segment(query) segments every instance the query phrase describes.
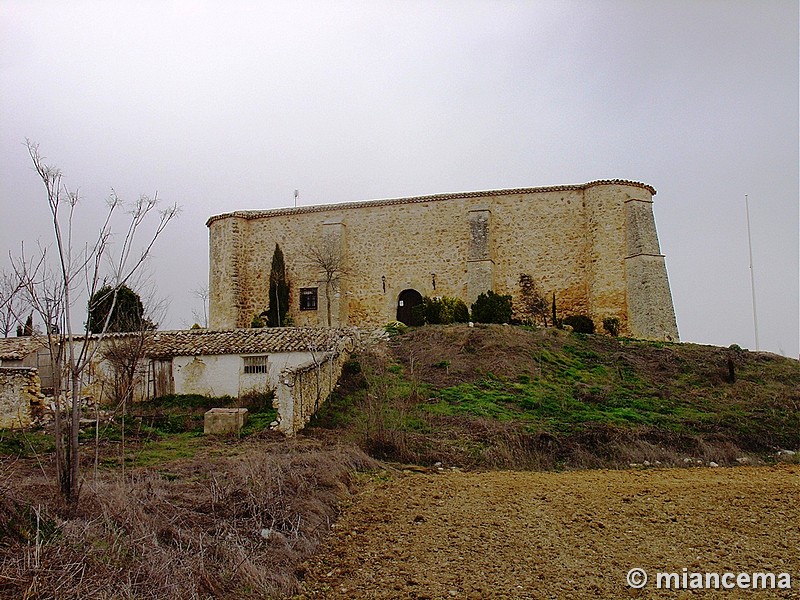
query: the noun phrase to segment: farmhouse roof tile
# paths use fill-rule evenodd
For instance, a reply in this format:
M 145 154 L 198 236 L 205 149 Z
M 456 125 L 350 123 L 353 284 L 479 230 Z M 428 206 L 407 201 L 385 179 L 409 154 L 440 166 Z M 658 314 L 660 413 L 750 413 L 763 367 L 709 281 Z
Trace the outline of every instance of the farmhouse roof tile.
M 229 354 L 262 354 L 307 351 L 327 352 L 333 349 L 347 334 L 346 330 L 331 328 L 252 328 L 248 329 L 216 330 L 198 329 L 167 331 L 157 331 L 147 334 L 145 354 L 153 358 L 169 358 L 175 356 L 218 355 Z M 45 346 L 46 340 L 40 336 L 26 337 L 0 338 L 0 360 L 19 360 Z M 123 340 L 140 335 L 136 333 L 115 333 L 102 336 L 103 341 Z M 82 341 L 83 336 L 76 336 L 75 341 Z M 101 336 L 90 336 L 90 339 L 98 340 Z
M 342 329 L 313 328 L 251 328 L 251 329 L 213 330 L 198 329 L 175 331 L 155 331 L 148 341 L 146 354 L 153 358 L 168 358 L 174 356 L 218 355 L 227 354 L 258 354 L 305 351 L 328 351 L 333 349 L 345 333 Z
M 0 360 L 21 360 L 30 354 L 40 349 L 46 344 L 46 340 L 39 336 L 26 336 L 22 337 L 18 337 L 0 338 Z

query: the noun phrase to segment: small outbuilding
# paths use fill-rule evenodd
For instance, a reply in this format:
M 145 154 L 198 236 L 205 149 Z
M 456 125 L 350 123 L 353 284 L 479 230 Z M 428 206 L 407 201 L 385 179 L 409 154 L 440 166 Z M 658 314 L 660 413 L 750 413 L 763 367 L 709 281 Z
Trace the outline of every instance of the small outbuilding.
M 237 397 L 250 392 L 263 392 L 277 389 L 282 371 L 311 362 L 320 361 L 328 354 L 337 349 L 348 333 L 344 330 L 331 328 L 250 328 L 217 331 L 201 329 L 155 332 L 149 336 L 145 352 L 148 362 L 152 388 L 150 396 L 156 397 L 172 394 L 197 394 L 211 396 L 230 396 Z
M 279 430 L 291 435 L 303 427 L 336 385 L 343 365 L 359 336 L 355 329 L 287 327 L 216 330 L 199 329 L 112 334 L 74 338 L 75 349 L 92 357 L 89 366 L 84 372 L 81 398 L 102 403 L 120 401 L 115 397 L 122 385 L 134 402 L 175 394 L 239 397 L 246 394 L 273 392 Z M 0 339 L 1 370 L 30 371 L 25 377 L 41 380 L 41 389 L 47 394 L 52 392 L 52 371 L 49 345 L 44 337 Z M 31 388 L 27 380 L 21 384 L 20 373 L 9 374 L 2 404 L 15 422 L 19 421 L 19 406 L 27 407 L 31 401 L 19 390 Z

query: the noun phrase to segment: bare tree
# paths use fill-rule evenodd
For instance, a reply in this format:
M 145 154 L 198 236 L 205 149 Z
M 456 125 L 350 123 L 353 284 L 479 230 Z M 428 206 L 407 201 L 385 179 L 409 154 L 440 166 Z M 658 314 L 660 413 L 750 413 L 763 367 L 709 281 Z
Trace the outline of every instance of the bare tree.
M 210 295 L 209 289 L 207 285 L 201 285 L 191 291 L 192 295 L 194 296 L 202 302 L 202 315 L 195 310 L 192 311 L 192 315 L 195 321 L 201 323 L 203 328 L 208 328 L 208 303 Z
M 340 247 L 337 240 L 331 236 L 324 236 L 317 244 L 309 247 L 307 251 L 307 259 L 319 277 L 318 282 L 325 286 L 326 306 L 327 326 L 332 326 L 331 301 L 333 295 L 338 289 L 342 277 L 348 274 Z
M 8 337 L 17 325 L 21 325 L 23 321 L 22 315 L 24 306 L 23 297 L 24 288 L 21 282 L 15 273 L 4 270 L 0 272 L 0 333 L 4 337 Z
M 110 368 L 111 396 L 119 410 L 125 411 L 130 408 L 135 396 L 136 386 L 141 384 L 141 376 L 147 367 L 143 363 L 158 320 L 162 319 L 166 314 L 167 304 L 165 300 L 156 298 L 154 289 L 150 289 L 142 299 L 144 313 L 133 321 L 136 326 L 128 329 L 124 334 L 105 338 L 99 352 L 102 359 Z
M 521 301 L 520 305 L 523 316 L 534 324 L 541 323 L 544 327 L 548 327 L 548 315 L 549 309 L 547 301 L 537 287 L 533 279 L 530 275 L 522 273 L 519 278 Z
M 114 405 L 114 415 L 121 414 L 121 441 L 120 450 L 123 477 L 125 472 L 125 450 L 126 446 L 125 431 L 126 418 L 133 402 L 137 386 L 141 384 L 142 378 L 146 371 L 146 365 L 143 364 L 149 342 L 153 334 L 152 330 L 141 329 L 140 331 L 114 336 L 105 340 L 101 347 L 100 354 L 105 364 L 110 365 L 110 392 Z M 96 415 L 95 474 L 99 464 L 99 438 L 100 422 L 99 410 Z
M 71 508 L 77 505 L 80 485 L 79 450 L 80 395 L 85 371 L 101 344 L 102 338 L 108 327 L 116 298 L 112 302 L 106 321 L 94 345 L 88 343 L 88 331 L 84 328 L 84 343 L 77 347 L 71 309 L 85 284 L 85 292 L 90 298 L 104 281 L 116 288 L 129 281 L 145 262 L 156 240 L 168 224 L 179 212 L 176 204 L 159 211 L 157 195 L 151 197 L 143 195 L 136 201 L 127 205 L 112 191 L 104 218 L 96 239 L 81 245 L 74 237 L 73 225 L 79 198 L 77 191 L 71 192 L 66 188 L 59 170 L 47 164 L 41 155 L 37 144 L 27 141 L 27 148 L 37 174 L 45 186 L 55 242 L 52 250 L 40 247 L 38 258 L 26 257 L 24 251 L 12 264 L 31 304 L 46 324 L 63 322 L 63 336 L 48 335 L 54 378 L 54 396 L 56 403 L 56 461 L 60 492 Z M 112 218 L 121 211 L 127 212 L 129 220 L 116 256 L 111 250 Z M 139 246 L 136 235 L 154 212 L 158 215 L 157 222 L 143 246 Z M 68 426 L 63 425 L 61 414 L 69 407 L 66 389 L 57 373 L 66 375 L 71 399 L 71 410 Z M 101 282 L 101 270 L 106 262 L 110 272 Z

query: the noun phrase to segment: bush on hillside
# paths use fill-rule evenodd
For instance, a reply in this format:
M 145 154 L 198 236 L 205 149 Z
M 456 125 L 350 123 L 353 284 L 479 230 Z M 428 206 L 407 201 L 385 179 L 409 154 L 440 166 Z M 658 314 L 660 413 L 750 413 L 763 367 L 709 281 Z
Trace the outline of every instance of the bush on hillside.
M 435 297 L 433 298 L 425 296 L 421 304 L 412 309 L 413 315 L 416 320 L 425 324 L 440 324 L 465 323 L 469 321 L 469 311 L 463 300 L 457 298 L 443 297 Z
M 573 331 L 577 333 L 592 334 L 595 332 L 595 325 L 591 318 L 585 315 L 572 315 L 563 319 L 562 323 L 573 328 Z
M 389 321 L 384 327 L 384 331 L 391 336 L 400 335 L 406 333 L 408 330 L 408 326 L 401 322 L 397 321 Z
M 608 317 L 603 320 L 603 326 L 606 332 L 610 334 L 613 337 L 617 337 L 619 333 L 620 327 L 620 322 L 619 318 L 615 317 Z
M 481 323 L 495 323 L 499 324 L 512 322 L 512 297 L 509 295 L 500 295 L 489 289 L 486 293 L 480 294 L 471 308 L 472 320 Z
M 519 276 L 518 284 L 520 288 L 520 304 L 516 308 L 523 324 L 548 326 L 548 320 L 550 316 L 550 307 L 548 302 L 544 295 L 539 289 L 534 280 L 530 275 L 524 273 Z

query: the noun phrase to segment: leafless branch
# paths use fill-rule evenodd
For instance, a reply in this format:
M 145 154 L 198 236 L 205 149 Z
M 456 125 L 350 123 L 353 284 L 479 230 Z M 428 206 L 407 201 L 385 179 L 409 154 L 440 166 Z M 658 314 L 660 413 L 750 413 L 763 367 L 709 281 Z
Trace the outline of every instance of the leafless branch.
M 79 244 L 74 238 L 74 222 L 80 197 L 78 191 L 70 192 L 63 183 L 61 171 L 47 164 L 36 143 L 26 140 L 26 146 L 35 170 L 45 187 L 52 223 L 55 244 L 51 251 L 40 247 L 39 257 L 27 258 L 23 245 L 20 257 L 12 260 L 13 268 L 28 301 L 44 321 L 49 335 L 53 333 L 54 324 L 58 323 L 61 336 L 48 335 L 54 372 L 68 376 L 71 401 L 69 435 L 63 439 L 60 418 L 62 407 L 67 408 L 66 391 L 59 383 L 56 387 L 56 452 L 58 475 L 62 494 L 72 507 L 77 503 L 79 490 L 78 430 L 80 418 L 80 398 L 85 371 L 100 347 L 103 335 L 108 328 L 116 299 L 116 290 L 103 328 L 93 345 L 88 343 L 88 326 L 83 330 L 84 342 L 77 351 L 71 315 L 72 302 L 79 297 L 78 281 L 82 274 L 90 298 L 101 282 L 110 283 L 114 290 L 132 279 L 145 263 L 156 240 L 180 209 L 174 204 L 159 212 L 157 194 L 152 197 L 142 196 L 127 208 L 129 219 L 119 251 L 115 256 L 112 251 L 112 223 L 114 215 L 127 207 L 113 190 L 97 237 L 90 243 Z M 139 251 L 138 235 L 152 212 L 158 212 L 159 220 Z M 105 261 L 110 274 L 108 279 L 101 278 Z M 57 267 L 50 265 L 53 252 Z
M 327 325 L 331 326 L 332 321 L 331 308 L 331 297 L 337 288 L 341 279 L 348 274 L 344 258 L 339 245 L 333 237 L 325 236 L 317 244 L 310 246 L 307 250 L 307 260 L 318 275 L 318 282 L 325 286 L 327 317 Z

